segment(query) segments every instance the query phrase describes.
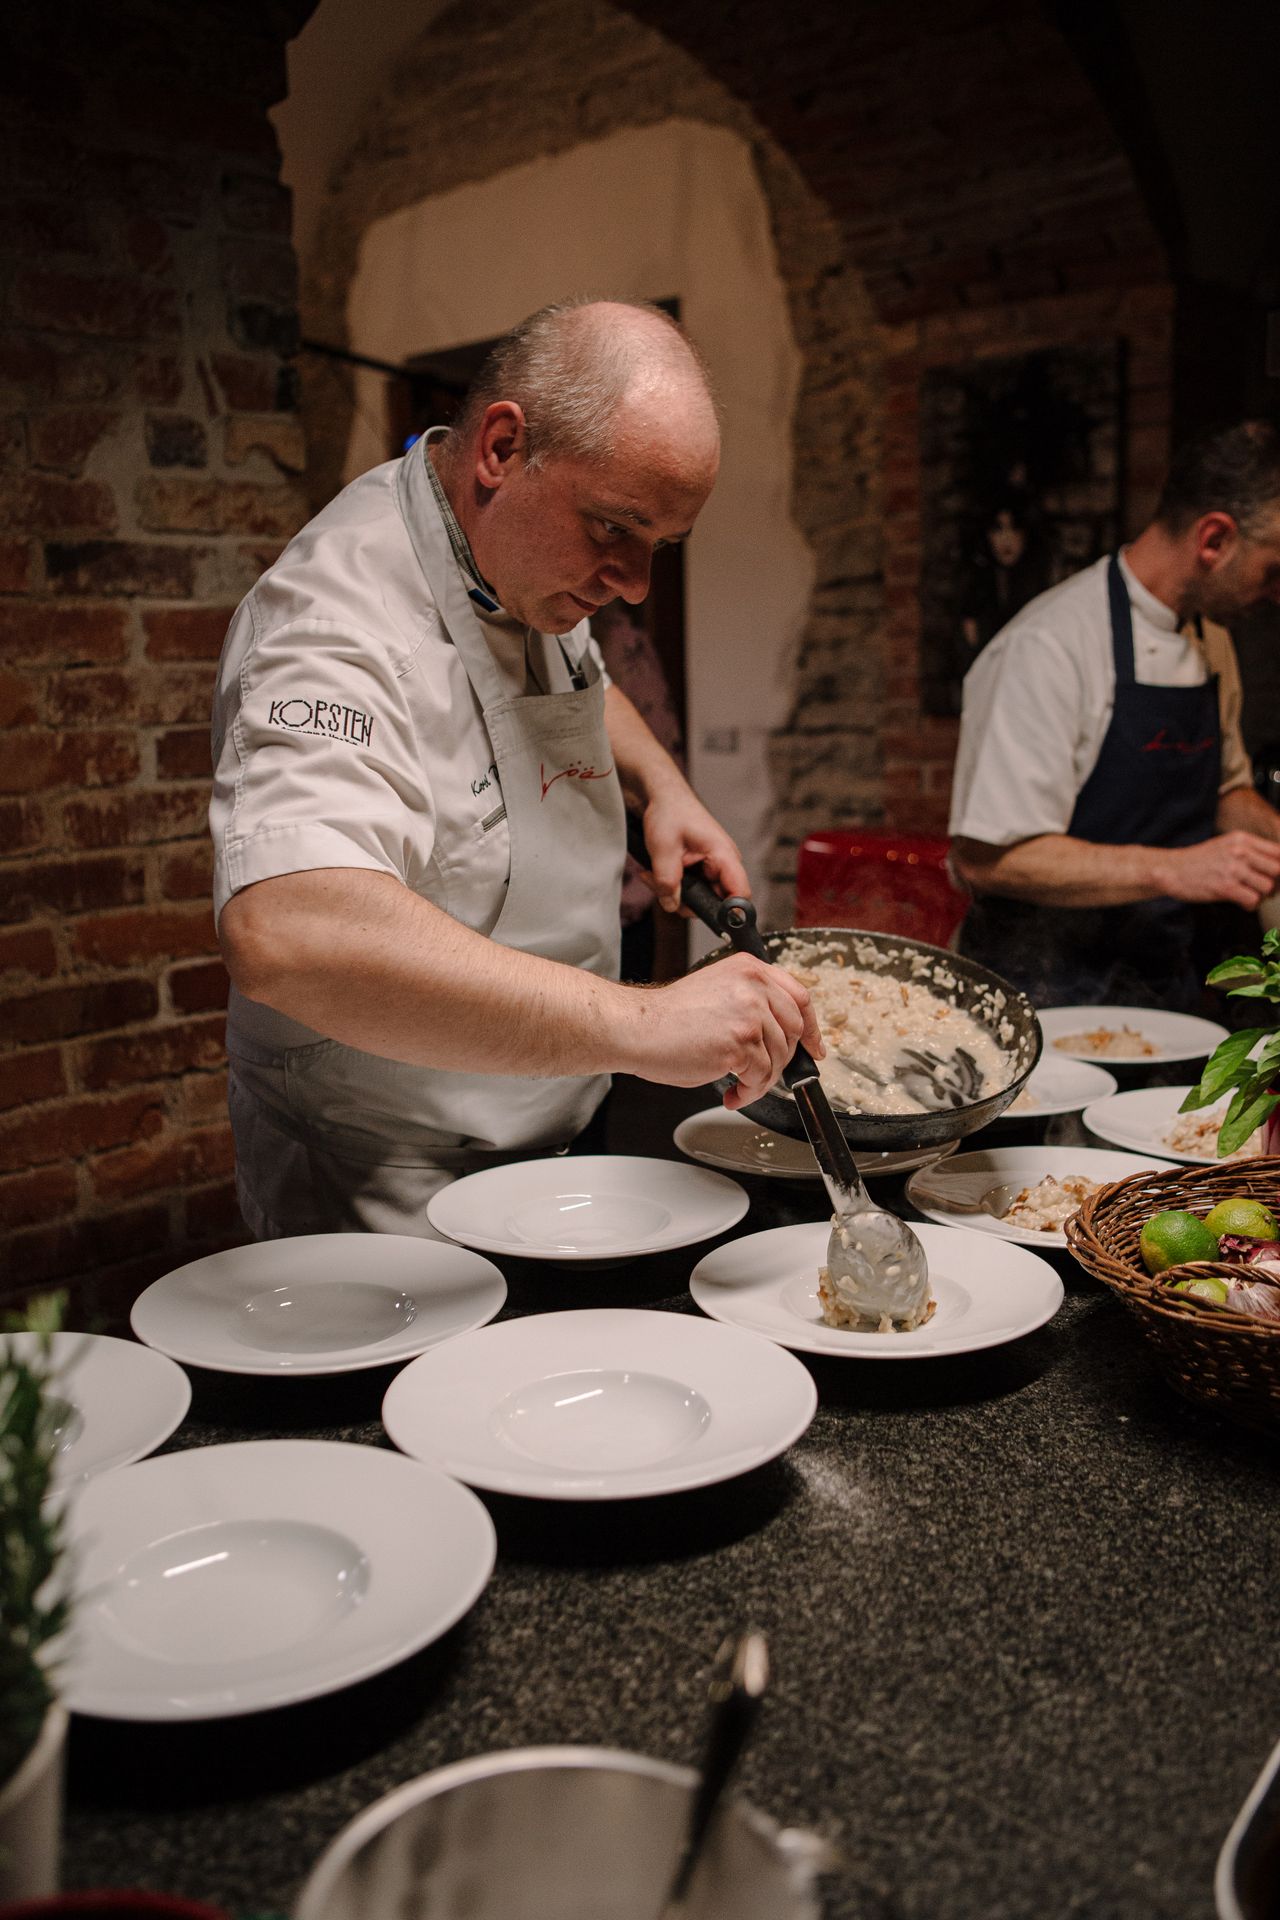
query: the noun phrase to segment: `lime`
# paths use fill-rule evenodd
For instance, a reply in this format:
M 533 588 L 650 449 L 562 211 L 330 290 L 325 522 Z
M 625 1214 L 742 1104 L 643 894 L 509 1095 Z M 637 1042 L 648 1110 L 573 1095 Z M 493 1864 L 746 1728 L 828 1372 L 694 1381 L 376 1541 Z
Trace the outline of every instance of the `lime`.
M 1225 1306 L 1228 1298 L 1228 1284 L 1218 1277 L 1206 1275 L 1170 1283 L 1169 1291 L 1200 1299 L 1216 1306 Z
M 1202 1218 L 1190 1212 L 1172 1210 L 1159 1213 L 1146 1223 L 1141 1232 L 1139 1245 L 1142 1259 L 1149 1274 L 1156 1275 L 1175 1265 L 1192 1261 L 1213 1260 L 1218 1252 L 1218 1237 Z
M 1207 1216 L 1204 1224 L 1216 1235 L 1233 1234 L 1260 1240 L 1273 1240 L 1280 1236 L 1280 1226 L 1274 1212 L 1262 1203 L 1246 1196 L 1226 1197 L 1216 1204 Z

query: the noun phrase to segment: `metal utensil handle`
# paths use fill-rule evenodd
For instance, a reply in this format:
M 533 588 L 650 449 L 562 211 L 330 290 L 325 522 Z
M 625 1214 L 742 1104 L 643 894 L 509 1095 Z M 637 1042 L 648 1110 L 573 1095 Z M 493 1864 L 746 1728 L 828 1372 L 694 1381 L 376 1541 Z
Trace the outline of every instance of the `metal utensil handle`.
M 768 1680 L 768 1651 L 764 1634 L 754 1630 L 726 1638 L 717 1654 L 717 1666 L 721 1671 L 710 1690 L 713 1712 L 700 1777 L 680 1862 L 668 1893 L 668 1910 L 684 1900 L 714 1815 L 755 1720 Z
M 758 929 L 755 905 L 751 900 L 740 896 L 722 896 L 715 891 L 700 862 L 685 869 L 681 886 L 681 900 L 711 931 L 728 940 L 735 951 L 744 952 L 769 964 L 775 963 Z M 790 1089 L 798 1082 L 816 1078 L 819 1070 L 806 1048 L 798 1044 L 791 1058 L 782 1071 L 781 1080 Z M 653 871 L 641 824 L 636 815 L 628 811 L 626 817 L 627 847 L 633 858 L 648 872 Z

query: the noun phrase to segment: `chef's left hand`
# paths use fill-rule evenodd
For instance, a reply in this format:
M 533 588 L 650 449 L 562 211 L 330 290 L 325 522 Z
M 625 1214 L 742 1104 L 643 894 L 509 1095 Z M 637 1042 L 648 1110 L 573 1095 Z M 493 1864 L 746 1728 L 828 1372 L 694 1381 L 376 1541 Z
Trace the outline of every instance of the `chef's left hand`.
M 652 872 L 644 877 L 666 910 L 689 915 L 680 903 L 680 885 L 686 868 L 700 862 L 721 895 L 750 897 L 751 887 L 736 844 L 686 785 L 650 799 L 643 813 L 643 830 L 652 863 Z

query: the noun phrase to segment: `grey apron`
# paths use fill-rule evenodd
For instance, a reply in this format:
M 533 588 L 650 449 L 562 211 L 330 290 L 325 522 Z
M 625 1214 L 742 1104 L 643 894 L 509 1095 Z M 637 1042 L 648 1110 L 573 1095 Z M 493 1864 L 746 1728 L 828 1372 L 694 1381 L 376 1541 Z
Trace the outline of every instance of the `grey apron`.
M 229 1033 L 229 1101 L 236 1137 L 238 1194 L 246 1222 L 259 1239 L 322 1231 L 375 1230 L 432 1236 L 424 1211 L 431 1195 L 460 1174 L 532 1151 L 563 1149 L 591 1118 L 610 1083 L 605 1075 L 553 1079 L 440 1071 L 391 1061 L 310 1033 L 233 995 Z M 513 695 L 499 672 L 453 553 L 425 469 L 425 445 L 419 442 L 403 460 L 398 478 L 399 507 L 430 593 L 483 712 L 509 830 L 510 866 L 505 901 L 490 937 L 502 945 L 616 979 L 618 970 L 620 884 L 624 854 L 623 801 L 604 720 L 604 685 L 590 655 L 584 651 L 571 692 Z M 299 1045 L 273 1044 L 281 1025 Z

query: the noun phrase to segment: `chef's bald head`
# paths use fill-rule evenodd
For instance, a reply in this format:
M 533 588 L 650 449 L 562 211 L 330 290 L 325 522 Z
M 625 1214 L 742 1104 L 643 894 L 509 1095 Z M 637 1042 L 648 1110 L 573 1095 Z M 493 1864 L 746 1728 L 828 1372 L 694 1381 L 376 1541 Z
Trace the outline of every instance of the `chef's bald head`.
M 459 450 L 479 428 L 488 408 L 498 402 L 516 403 L 525 417 L 525 459 L 532 469 L 560 456 L 600 462 L 613 456 L 630 423 L 661 411 L 711 455 L 718 447 L 718 423 L 706 365 L 683 329 L 660 308 L 644 303 L 580 299 L 551 304 L 528 317 L 496 343 L 468 390 L 452 433 Z

